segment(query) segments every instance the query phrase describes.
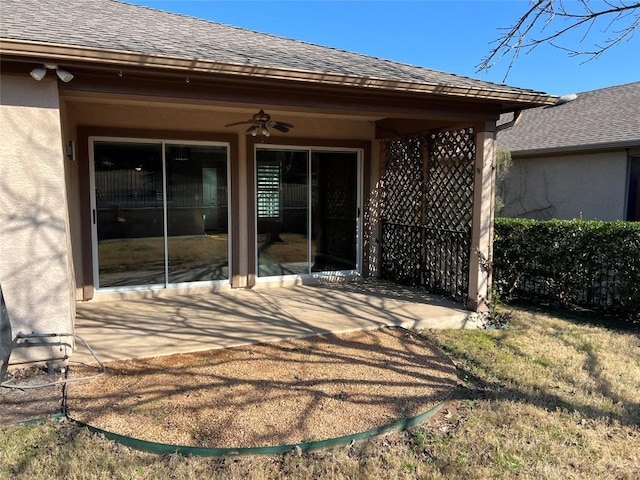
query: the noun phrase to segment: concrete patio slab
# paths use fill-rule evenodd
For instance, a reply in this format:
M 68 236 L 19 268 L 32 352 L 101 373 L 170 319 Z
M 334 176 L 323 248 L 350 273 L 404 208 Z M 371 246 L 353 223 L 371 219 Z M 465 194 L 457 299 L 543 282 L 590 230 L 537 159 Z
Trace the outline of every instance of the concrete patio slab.
M 438 296 L 380 281 L 369 280 L 352 283 L 274 288 L 262 288 L 230 290 L 214 293 L 174 296 L 163 295 L 154 297 L 112 301 L 78 303 L 75 332 L 88 343 L 102 362 L 134 358 L 142 358 L 223 348 L 331 333 L 342 333 L 360 330 L 369 330 L 391 325 L 424 328 L 464 328 L 477 325 L 470 320 L 470 312 L 458 304 Z M 79 344 L 71 360 L 92 363 L 93 359 L 83 345 Z

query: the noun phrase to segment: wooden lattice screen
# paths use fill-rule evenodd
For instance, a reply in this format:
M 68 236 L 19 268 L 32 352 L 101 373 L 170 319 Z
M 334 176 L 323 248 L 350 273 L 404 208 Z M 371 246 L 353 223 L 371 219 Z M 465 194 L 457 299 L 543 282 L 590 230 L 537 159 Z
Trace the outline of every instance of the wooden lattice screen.
M 391 140 L 386 143 L 387 160 L 385 173 L 382 178 L 381 212 L 380 216 L 382 224 L 381 276 L 399 283 L 424 287 L 430 292 L 442 294 L 462 302 L 467 300 L 469 264 L 470 260 L 473 187 L 475 156 L 475 135 L 471 128 L 452 131 L 436 132 L 427 137 L 415 137 Z

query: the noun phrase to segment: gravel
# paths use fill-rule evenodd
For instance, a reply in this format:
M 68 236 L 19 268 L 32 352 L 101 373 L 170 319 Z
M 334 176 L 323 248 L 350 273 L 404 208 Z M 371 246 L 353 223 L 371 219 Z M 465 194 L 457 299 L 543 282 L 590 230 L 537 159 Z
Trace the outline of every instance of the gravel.
M 71 417 L 89 424 L 118 434 L 161 443 L 189 446 L 238 448 L 300 443 L 321 440 L 360 432 L 418 415 L 442 401 L 457 384 L 456 370 L 446 355 L 423 338 L 404 329 L 385 328 L 379 330 L 336 335 L 328 335 L 227 349 L 108 363 L 106 374 L 92 381 L 68 384 L 67 401 Z M 86 367 L 74 367 L 70 372 L 71 377 L 87 375 Z

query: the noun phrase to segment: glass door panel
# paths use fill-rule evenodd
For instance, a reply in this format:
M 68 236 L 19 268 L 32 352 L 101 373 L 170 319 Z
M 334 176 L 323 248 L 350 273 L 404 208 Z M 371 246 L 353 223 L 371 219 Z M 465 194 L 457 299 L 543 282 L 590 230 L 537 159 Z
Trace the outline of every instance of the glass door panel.
M 223 146 L 170 144 L 166 146 L 167 212 L 168 283 L 176 283 L 223 280 L 229 278 L 228 241 L 227 149 Z
M 149 143 L 105 142 L 95 141 L 94 146 L 95 218 L 97 242 L 98 288 L 110 287 L 165 284 L 165 279 L 163 187 L 162 144 Z
M 309 197 L 309 157 L 307 151 L 267 150 L 258 149 L 256 153 L 256 165 L 257 247 L 258 277 L 288 275 L 309 273 L 309 243 L 308 239 Z
M 358 175 L 358 158 L 356 152 L 313 151 L 312 156 L 312 219 L 311 244 L 312 264 L 311 271 L 316 272 L 328 271 L 357 270 Z

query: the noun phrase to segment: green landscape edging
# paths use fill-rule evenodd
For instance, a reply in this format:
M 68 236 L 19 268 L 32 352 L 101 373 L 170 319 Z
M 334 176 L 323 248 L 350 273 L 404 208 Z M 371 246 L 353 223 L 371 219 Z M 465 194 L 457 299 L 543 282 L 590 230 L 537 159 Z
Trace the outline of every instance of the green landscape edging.
M 43 417 L 29 419 L 16 422 L 16 425 L 31 425 L 45 422 L 51 419 L 56 420 L 67 417 L 64 413 L 59 412 Z
M 72 421 L 94 433 L 102 434 L 108 439 L 130 448 L 156 454 L 171 454 L 176 453 L 181 455 L 209 457 L 233 455 L 271 455 L 289 452 L 295 449 L 302 451 L 307 451 L 336 446 L 368 438 L 388 432 L 408 429 L 421 423 L 434 414 L 446 403 L 451 394 L 447 398 L 422 414 L 390 424 L 385 425 L 362 432 L 324 440 L 274 446 L 233 448 L 197 447 L 167 444 L 143 440 L 114 433 L 68 417 Z
M 422 423 L 437 412 L 453 395 L 455 388 L 440 402 L 428 410 L 416 416 L 357 433 L 323 440 L 281 445 L 257 447 L 198 447 L 168 444 L 148 441 L 111 432 L 91 425 L 67 416 L 69 420 L 90 431 L 101 435 L 124 446 L 137 450 L 162 455 L 175 453 L 186 456 L 214 457 L 232 455 L 272 455 L 290 452 L 297 449 L 302 452 L 337 446 L 373 437 L 387 432 L 406 430 Z M 390 325 L 386 328 L 397 328 L 423 339 L 429 341 L 427 337 L 405 327 L 397 325 Z

